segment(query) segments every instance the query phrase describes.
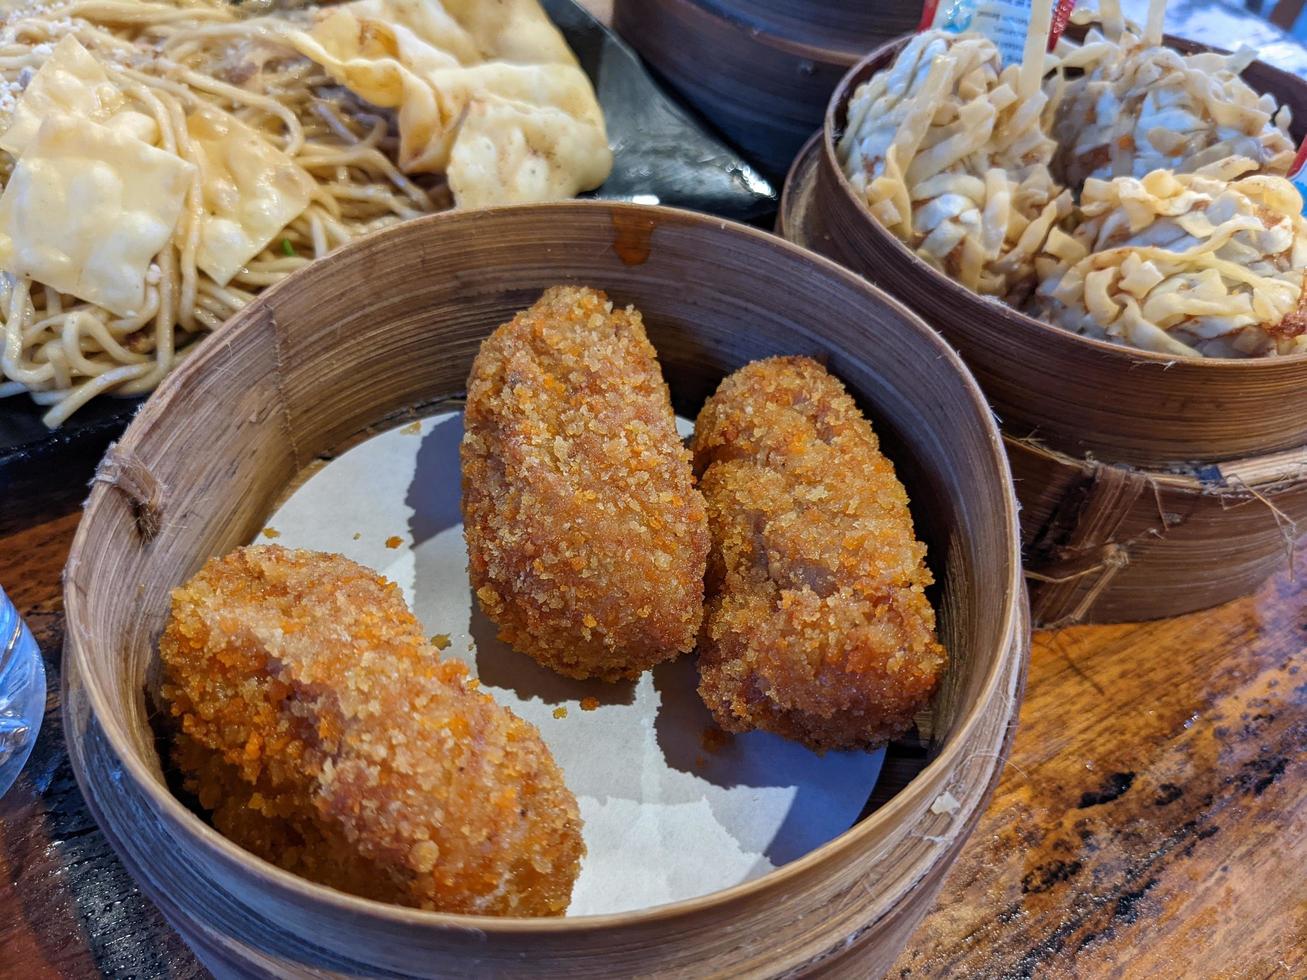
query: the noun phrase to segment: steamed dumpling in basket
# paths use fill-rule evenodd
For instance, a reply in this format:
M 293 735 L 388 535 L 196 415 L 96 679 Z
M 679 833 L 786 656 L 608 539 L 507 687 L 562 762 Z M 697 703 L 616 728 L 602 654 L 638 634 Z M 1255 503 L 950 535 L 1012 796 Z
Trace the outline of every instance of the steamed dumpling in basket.
M 1051 226 L 1070 210 L 1070 197 L 1052 178 L 1049 168 L 1056 147 L 1041 122 L 1048 101 L 1040 86 L 1045 59 L 1036 57 L 1026 69 L 1014 64 L 1004 68 L 996 45 L 984 36 L 928 31 L 914 36 L 890 66 L 859 87 L 850 100 L 846 130 L 837 147 L 842 167 L 875 218 L 926 261 L 974 291 L 1015 301 L 1027 297 L 1034 284 L 1034 258 Z
M 1277 106 L 1271 95 L 1258 95 L 1239 75 L 1256 57 L 1248 48 L 1227 56 L 1209 52 L 1185 56 L 1160 44 L 1160 25 L 1155 43 L 1126 27 L 1115 5 L 1104 4 L 1103 29 L 1092 28 L 1081 46 L 1063 39 L 1056 48 L 1062 70 L 1074 73 L 1061 92 L 1052 133 L 1060 147 L 1055 170 L 1069 187 L 1079 187 L 1088 177 L 1142 176 L 1160 168 L 1186 174 L 1233 156 L 1248 157 L 1264 173 L 1287 175 L 1296 152 L 1288 133 L 1289 108 Z
M 1030 312 L 1074 332 L 1163 354 L 1218 357 L 1285 355 L 1307 351 L 1307 314 L 1303 302 L 1304 273 L 1307 269 L 1307 223 L 1302 216 L 1302 198 L 1292 183 L 1281 177 L 1251 173 L 1258 163 L 1248 158 L 1232 158 L 1190 175 L 1157 170 L 1142 178 L 1088 179 L 1081 195 L 1082 222 L 1071 236 L 1055 228 L 1039 261 L 1041 282 Z

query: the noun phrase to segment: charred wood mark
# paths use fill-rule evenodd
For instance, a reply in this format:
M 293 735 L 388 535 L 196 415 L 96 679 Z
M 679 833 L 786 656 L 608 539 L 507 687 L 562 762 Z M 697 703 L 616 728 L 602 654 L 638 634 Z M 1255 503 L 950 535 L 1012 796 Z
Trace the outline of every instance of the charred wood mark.
M 1170 783 L 1159 784 L 1150 800 L 1139 800 L 1139 806 L 1166 806 L 1187 795 L 1197 800 L 1199 816 L 1178 824 L 1144 852 L 1132 852 L 1128 844 L 1120 851 L 1126 858 L 1112 868 L 1112 882 L 1104 881 L 1101 859 L 1092 857 L 1093 852 L 1118 850 L 1119 841 L 1102 833 L 1105 817 L 1079 816 L 1069 828 L 1069 842 L 1082 841 L 1078 859 L 1056 860 L 1038 866 L 1022 879 L 1022 898 L 1002 909 L 994 919 L 1002 925 L 1018 922 L 1031 913 L 1025 896 L 1057 891 L 1060 886 L 1072 893 L 1061 921 L 1015 961 L 1004 964 L 1000 972 L 1003 977 L 1032 978 L 1046 973 L 1051 963 L 1077 957 L 1086 947 L 1115 938 L 1118 928 L 1133 925 L 1155 912 L 1145 899 L 1164 877 L 1163 873 L 1176 862 L 1192 856 L 1198 844 L 1222 833 L 1214 818 L 1241 796 L 1259 796 L 1288 770 L 1288 759 L 1282 755 L 1252 758 L 1223 780 L 1222 793 L 1186 794 L 1182 788 Z M 1111 773 L 1100 791 L 1082 796 L 1081 809 L 1121 798 L 1135 783 L 1135 773 Z M 1042 847 L 1061 852 L 1061 841 L 1045 841 Z M 978 938 L 973 931 L 967 939 Z
M 1138 888 L 1127 892 L 1118 897 L 1113 914 L 1113 922 L 1120 921 L 1129 924 L 1135 923 L 1139 917 L 1139 904 L 1151 889 L 1157 885 L 1157 878 L 1151 878 Z
M 1110 775 L 1100 790 L 1083 793 L 1077 809 L 1084 809 L 1113 802 L 1125 794 L 1132 786 L 1137 775 L 1132 772 L 1115 772 Z
M 1198 842 L 1208 839 L 1218 834 L 1221 828 L 1219 826 L 1213 825 L 1197 832 L 1194 837 L 1184 848 L 1181 852 L 1182 857 L 1191 857 Z
M 1289 761 L 1282 755 L 1269 758 L 1259 758 L 1248 762 L 1238 774 L 1227 778 L 1227 782 L 1234 782 L 1242 792 L 1250 792 L 1258 798 L 1285 773 Z
M 1022 894 L 1036 894 L 1048 891 L 1059 883 L 1067 881 L 1080 871 L 1084 865 L 1078 860 L 1069 861 L 1055 860 L 1034 869 L 1022 879 Z
M 1184 793 L 1183 789 L 1178 785 L 1170 783 L 1163 783 L 1158 788 L 1158 794 L 1154 801 L 1154 805 L 1159 806 L 1165 806 L 1170 804 L 1181 798 Z

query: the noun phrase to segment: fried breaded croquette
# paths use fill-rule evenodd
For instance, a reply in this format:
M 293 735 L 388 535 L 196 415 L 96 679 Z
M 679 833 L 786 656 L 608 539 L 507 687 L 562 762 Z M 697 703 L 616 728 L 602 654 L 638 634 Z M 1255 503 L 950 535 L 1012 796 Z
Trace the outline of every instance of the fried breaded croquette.
M 583 852 L 578 805 L 536 728 L 471 688 L 464 664 L 439 659 L 394 584 L 344 557 L 266 546 L 244 548 L 208 562 L 190 582 L 174 591 L 171 614 L 160 642 L 165 697 L 179 726 L 172 758 L 223 834 L 260 856 L 307 878 L 380 901 L 449 912 L 529 916 L 560 915 L 566 910 Z
M 712 540 L 707 579 L 707 617 L 700 645 L 700 695 L 720 726 L 731 732 L 765 729 L 819 750 L 874 746 L 906 731 L 935 689 L 947 658 L 936 637 L 934 612 L 923 590 L 933 581 L 924 561 L 925 548 L 915 537 L 906 494 L 871 427 L 841 384 L 814 361 L 797 356 L 753 362 L 725 379 L 699 415 L 692 447 L 708 509 Z
M 554 287 L 539 302 L 497 329 L 482 345 L 469 377 L 462 459 L 462 503 L 472 585 L 487 616 L 498 625 L 503 641 L 561 674 L 576 678 L 627 679 L 693 648 L 703 615 L 703 575 L 709 542 L 704 501 L 695 487 L 689 456 L 677 434 L 668 390 L 637 310 L 615 310 L 603 292 L 579 287 Z

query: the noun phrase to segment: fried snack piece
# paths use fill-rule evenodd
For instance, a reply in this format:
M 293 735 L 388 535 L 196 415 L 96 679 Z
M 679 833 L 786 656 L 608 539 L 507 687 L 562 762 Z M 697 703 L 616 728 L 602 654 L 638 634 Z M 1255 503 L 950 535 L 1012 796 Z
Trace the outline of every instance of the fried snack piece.
M 340 556 L 266 546 L 244 548 L 208 562 L 190 582 L 174 591 L 171 615 L 160 642 L 165 697 L 179 726 L 173 759 L 220 831 L 252 852 L 297 874 L 364 897 L 446 912 L 529 916 L 560 915 L 566 910 L 584 849 L 577 804 L 536 729 L 472 688 L 463 664 L 439 659 L 393 583 Z
M 469 377 L 462 460 L 462 504 L 472 583 L 485 614 L 499 626 L 501 639 L 561 674 L 576 678 L 627 679 L 692 648 L 703 616 L 703 573 L 709 544 L 704 502 L 694 485 L 689 456 L 678 437 L 668 391 L 637 310 L 614 310 L 604 293 L 588 288 L 554 287 L 539 302 L 499 328 L 483 343 Z
M 692 448 L 707 503 L 713 544 L 709 559 L 707 620 L 700 646 L 700 695 L 720 726 L 735 733 L 764 728 L 818 750 L 874 746 L 906 731 L 934 691 L 947 657 L 935 634 L 935 614 L 923 591 L 933 580 L 924 563 L 925 547 L 915 539 L 907 497 L 872 429 L 839 382 L 808 357 L 785 357 L 753 362 L 725 379 L 699 415 Z

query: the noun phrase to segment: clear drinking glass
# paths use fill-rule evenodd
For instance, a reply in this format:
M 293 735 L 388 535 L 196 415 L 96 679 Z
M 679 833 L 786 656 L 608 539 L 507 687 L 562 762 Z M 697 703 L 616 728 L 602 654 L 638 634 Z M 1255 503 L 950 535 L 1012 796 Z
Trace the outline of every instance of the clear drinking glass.
M 30 754 L 39 732 L 46 702 L 45 670 L 40 651 L 31 633 L 4 591 L 0 587 L 0 796 L 8 791 Z

